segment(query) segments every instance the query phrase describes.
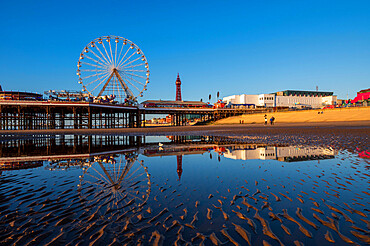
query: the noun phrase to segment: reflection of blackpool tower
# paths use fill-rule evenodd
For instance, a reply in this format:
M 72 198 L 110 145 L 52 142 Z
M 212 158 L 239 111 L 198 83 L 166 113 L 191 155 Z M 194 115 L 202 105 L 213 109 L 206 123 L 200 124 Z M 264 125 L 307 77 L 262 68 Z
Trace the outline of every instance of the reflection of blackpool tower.
M 176 101 L 182 101 L 181 92 L 181 81 L 179 75 L 179 73 L 176 80 Z
M 176 81 L 176 101 L 182 101 L 181 92 L 181 81 L 178 73 Z M 182 155 L 177 155 L 177 170 L 179 181 L 180 181 L 182 173 Z
M 182 173 L 182 155 L 177 155 L 177 168 L 178 178 L 179 178 L 178 180 L 180 181 Z

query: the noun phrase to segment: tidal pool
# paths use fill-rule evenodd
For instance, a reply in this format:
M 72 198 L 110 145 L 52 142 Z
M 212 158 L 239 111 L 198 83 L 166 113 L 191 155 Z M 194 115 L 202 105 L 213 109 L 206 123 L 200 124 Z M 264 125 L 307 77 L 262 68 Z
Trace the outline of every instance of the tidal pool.
M 370 202 L 369 173 L 369 160 L 349 151 L 326 146 L 276 144 L 240 137 L 177 137 L 57 136 L 48 138 L 24 139 L 1 143 L 0 174 L 0 245 L 161 245 L 184 245 L 189 244 L 220 245 L 325 245 L 370 244 L 369 206 Z

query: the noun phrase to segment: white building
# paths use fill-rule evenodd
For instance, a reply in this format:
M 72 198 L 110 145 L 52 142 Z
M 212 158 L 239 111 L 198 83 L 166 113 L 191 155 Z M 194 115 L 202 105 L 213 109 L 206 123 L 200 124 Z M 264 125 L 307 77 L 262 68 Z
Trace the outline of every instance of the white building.
M 278 92 L 271 94 L 247 95 L 247 94 L 228 96 L 230 97 L 224 97 L 223 100 L 228 106 L 233 107 L 249 107 L 253 108 L 260 107 L 291 107 L 303 108 L 307 107 L 312 108 L 320 108 L 327 105 L 335 105 L 337 102 L 337 96 L 334 96 L 332 92 L 302 91 L 285 90 L 285 91 Z
M 244 94 L 240 95 L 233 95 L 228 97 L 224 97 L 222 101 L 226 103 L 227 104 L 242 106 L 251 106 L 255 107 L 256 103 L 259 99 L 259 95 L 249 95 Z

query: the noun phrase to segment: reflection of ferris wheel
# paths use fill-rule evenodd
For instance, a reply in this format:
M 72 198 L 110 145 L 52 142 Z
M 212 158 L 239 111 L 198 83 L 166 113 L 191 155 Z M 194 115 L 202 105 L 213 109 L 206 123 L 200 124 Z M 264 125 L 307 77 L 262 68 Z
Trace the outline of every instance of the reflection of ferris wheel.
M 80 195 L 86 200 L 89 205 L 95 204 L 101 211 L 105 213 L 110 210 L 118 209 L 121 211 L 129 211 L 134 212 L 145 204 L 149 196 L 151 189 L 150 176 L 146 167 L 144 167 L 143 163 L 138 161 L 135 154 L 122 155 L 117 158 L 112 156 L 96 157 L 94 162 L 88 163 L 88 166 L 84 168 L 83 174 L 80 178 Z M 95 192 L 94 193 L 90 193 L 91 188 L 94 188 Z
M 140 48 L 128 39 L 116 36 L 103 36 L 92 41 L 85 47 L 80 55 L 77 66 L 77 74 L 79 77 L 79 83 L 83 86 L 82 90 L 87 92 L 92 96 L 100 97 L 105 95 L 118 98 L 121 103 L 128 100 L 132 102 L 137 101 L 137 97 L 142 97 L 142 93 L 146 90 L 147 85 L 149 82 L 149 66 L 146 58 Z

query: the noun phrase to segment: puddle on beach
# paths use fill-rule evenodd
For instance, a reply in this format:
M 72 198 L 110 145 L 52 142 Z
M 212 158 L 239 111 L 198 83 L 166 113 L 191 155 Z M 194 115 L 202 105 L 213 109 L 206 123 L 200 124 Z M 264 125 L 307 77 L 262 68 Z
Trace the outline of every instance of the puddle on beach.
M 14 140 L 1 143 L 0 172 L 0 245 L 161 245 L 184 245 L 189 244 L 220 245 L 327 245 L 370 244 L 370 216 L 369 160 L 347 150 L 339 150 L 323 146 L 288 145 L 266 143 L 242 137 L 184 137 L 68 136 Z

